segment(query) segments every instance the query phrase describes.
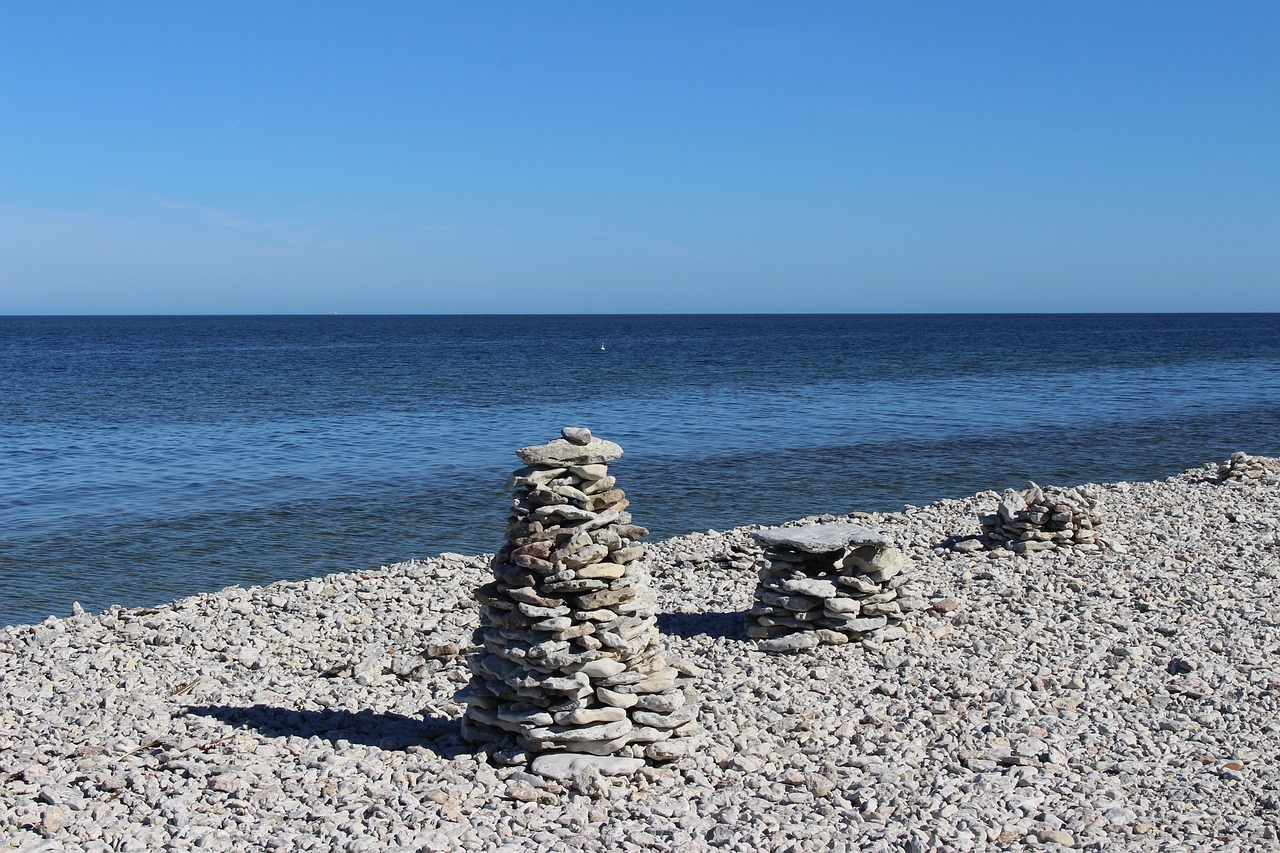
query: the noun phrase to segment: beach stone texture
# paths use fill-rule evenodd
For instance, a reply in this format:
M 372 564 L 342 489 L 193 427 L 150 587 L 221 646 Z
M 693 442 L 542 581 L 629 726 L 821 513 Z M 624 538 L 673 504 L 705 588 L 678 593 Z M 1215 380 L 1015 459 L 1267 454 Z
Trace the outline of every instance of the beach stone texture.
M 844 645 L 855 639 L 872 645 L 906 636 L 903 620 L 911 613 L 928 605 L 911 583 L 911 561 L 880 532 L 853 522 L 833 522 L 798 526 L 759 529 L 752 536 L 764 547 L 764 565 L 759 571 L 754 603 L 747 616 L 747 636 L 757 639 L 760 650 L 770 652 L 797 652 L 823 645 Z
M 1104 546 L 1098 531 L 1104 520 L 1098 509 L 1097 499 L 1085 488 L 1064 489 L 1042 488 L 1032 481 L 1025 490 L 1008 490 L 1002 494 L 995 513 L 980 514 L 979 521 L 987 547 L 1007 549 L 1017 554 L 1058 549 L 1072 549 L 1086 552 L 1099 550 Z
M 701 730 L 690 684 L 696 672 L 688 665 L 668 658 L 660 643 L 655 599 L 641 539 L 649 531 L 633 524 L 625 495 L 608 472 L 608 463 L 622 456 L 622 447 L 595 437 L 585 428 L 565 427 L 561 438 L 517 451 L 526 466 L 514 472 L 509 484 L 515 491 L 504 544 L 490 563 L 493 579 L 476 590 L 481 622 L 473 636 L 475 651 L 467 658 L 472 681 L 455 698 L 466 705 L 461 734 L 469 742 L 493 745 L 495 758 L 511 765 L 536 756 L 532 768 L 557 778 L 586 768 L 603 775 L 634 772 L 648 761 L 666 761 L 683 756 Z M 581 756 L 551 759 L 548 754 Z
M 908 557 L 930 607 L 913 615 L 909 639 L 858 653 L 824 643 L 802 654 L 764 654 L 743 638 L 764 557 L 753 526 L 692 532 L 645 544 L 665 650 L 695 665 L 704 741 L 666 764 L 585 760 L 585 753 L 549 752 L 543 765 L 502 765 L 459 734 L 464 708 L 450 698 L 472 678 L 464 657 L 480 618 L 474 590 L 492 579 L 492 554 L 453 554 L 255 587 L 231 587 L 149 607 L 73 612 L 35 624 L 0 627 L 0 851 L 504 851 L 1056 851 L 1272 851 L 1280 841 L 1280 483 L 1219 481 L 1217 459 L 1167 479 L 1085 485 L 1107 510 L 1107 536 L 1126 542 L 1126 549 L 963 552 L 948 543 L 1002 497 L 991 489 L 891 512 L 797 518 L 796 525 L 852 521 L 880 531 Z

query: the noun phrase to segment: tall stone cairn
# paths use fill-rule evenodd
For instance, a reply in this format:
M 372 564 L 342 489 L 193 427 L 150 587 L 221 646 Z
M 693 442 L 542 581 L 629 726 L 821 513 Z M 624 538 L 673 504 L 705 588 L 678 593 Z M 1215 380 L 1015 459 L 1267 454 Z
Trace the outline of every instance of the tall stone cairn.
M 565 427 L 561 438 L 517 451 L 526 466 L 514 472 L 509 485 L 516 491 L 505 543 L 492 562 L 493 581 L 477 589 L 481 623 L 474 636 L 476 650 L 468 660 L 473 679 L 457 698 L 466 704 L 462 733 L 469 742 L 516 745 L 498 751 L 513 764 L 534 756 L 534 771 L 563 776 L 587 765 L 603 773 L 632 773 L 648 759 L 659 762 L 684 756 L 699 728 L 696 708 L 684 691 L 697 671 L 684 661 L 669 661 L 661 646 L 644 545 L 637 541 L 649 531 L 632 524 L 625 495 L 608 472 L 608 463 L 622 456 L 621 446 L 592 436 L 588 429 Z
M 1017 553 L 1063 549 L 1090 551 L 1100 550 L 1097 528 L 1102 525 L 1103 519 L 1097 508 L 1097 500 L 1077 489 L 1047 490 L 1030 481 L 1027 490 L 1009 490 L 1004 493 L 995 513 L 980 516 L 979 521 L 984 535 L 992 548 L 1004 547 Z
M 857 639 L 867 645 L 902 638 L 908 633 L 901 623 L 909 613 L 928 606 L 911 583 L 911 561 L 879 532 L 853 523 L 839 522 L 792 527 L 766 528 L 751 534 L 764 547 L 765 567 L 760 570 L 754 604 L 747 616 L 747 636 L 758 639 L 761 651 L 792 652 L 825 644 L 841 645 Z

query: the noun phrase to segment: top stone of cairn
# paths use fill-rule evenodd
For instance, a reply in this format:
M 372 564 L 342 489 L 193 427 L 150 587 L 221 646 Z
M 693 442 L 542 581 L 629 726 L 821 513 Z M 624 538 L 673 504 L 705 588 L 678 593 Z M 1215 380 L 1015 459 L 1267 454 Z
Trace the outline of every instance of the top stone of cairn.
M 607 463 L 620 458 L 624 451 L 618 444 L 594 437 L 588 428 L 563 427 L 562 437 L 543 444 L 518 449 L 517 454 L 526 465 L 555 466 L 572 466 Z
M 763 545 L 773 547 L 782 547 L 807 553 L 822 554 L 862 545 L 889 546 L 890 542 L 879 532 L 861 525 L 845 522 L 838 522 L 792 527 L 782 527 L 766 528 L 753 532 L 752 536 Z

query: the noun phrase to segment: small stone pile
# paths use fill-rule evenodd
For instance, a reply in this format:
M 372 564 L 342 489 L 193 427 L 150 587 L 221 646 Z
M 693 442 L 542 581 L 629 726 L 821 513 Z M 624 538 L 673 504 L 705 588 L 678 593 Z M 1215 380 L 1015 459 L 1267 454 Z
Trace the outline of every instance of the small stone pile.
M 1104 521 L 1097 509 L 1097 500 L 1076 489 L 1047 491 L 1031 481 L 1026 490 L 1009 490 L 1004 493 L 995 513 L 979 516 L 983 534 L 992 548 L 1004 547 L 1018 554 L 1062 548 L 1089 551 L 1101 550 L 1096 530 Z
M 1274 458 L 1253 456 L 1237 451 L 1229 459 L 1218 466 L 1218 476 L 1221 481 L 1246 482 L 1260 481 L 1272 484 L 1280 481 L 1280 460 Z
M 462 735 L 472 743 L 515 743 L 494 756 L 511 764 L 524 763 L 534 752 L 533 771 L 561 777 L 586 767 L 605 774 L 634 772 L 648 759 L 659 761 L 683 757 L 700 727 L 684 689 L 698 671 L 684 661 L 669 661 L 660 646 L 656 620 L 656 597 L 650 588 L 644 545 L 637 541 L 649 531 L 632 523 L 625 496 L 606 465 L 623 454 L 621 446 L 592 436 L 588 429 L 565 427 L 560 439 L 517 451 L 527 466 L 514 472 L 510 484 L 516 491 L 504 545 L 492 561 L 493 581 L 477 589 L 481 624 L 473 636 L 477 648 L 468 661 L 473 680 L 457 697 L 466 704 Z
M 761 651 L 786 652 L 812 648 L 820 644 L 844 644 L 856 639 L 870 644 L 904 637 L 907 633 L 901 622 L 909 612 L 928 606 L 910 583 L 911 561 L 879 532 L 854 523 L 837 522 L 794 527 L 766 528 L 752 534 L 765 550 L 766 566 L 760 570 L 754 605 L 747 616 L 747 636 L 758 639 Z

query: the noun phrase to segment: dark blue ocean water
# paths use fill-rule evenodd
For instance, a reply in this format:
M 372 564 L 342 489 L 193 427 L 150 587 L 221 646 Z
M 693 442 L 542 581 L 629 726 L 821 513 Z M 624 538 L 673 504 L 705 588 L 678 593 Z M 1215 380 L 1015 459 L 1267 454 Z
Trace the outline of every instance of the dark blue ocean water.
M 517 465 L 514 448 L 552 438 L 564 424 L 585 425 L 627 449 L 613 469 L 630 496 L 635 519 L 659 536 L 830 512 L 882 510 L 1036 480 L 1061 484 L 1165 476 L 1242 450 L 1280 456 L 1280 315 L 422 316 L 0 318 L 0 624 L 67 614 L 74 599 L 90 609 L 158 603 L 199 591 L 364 568 L 445 551 L 488 552 L 500 543 L 505 514 L 504 475 Z

